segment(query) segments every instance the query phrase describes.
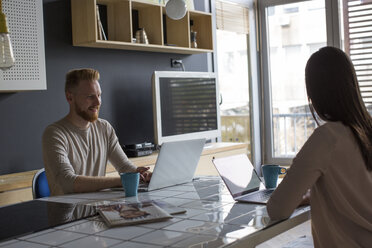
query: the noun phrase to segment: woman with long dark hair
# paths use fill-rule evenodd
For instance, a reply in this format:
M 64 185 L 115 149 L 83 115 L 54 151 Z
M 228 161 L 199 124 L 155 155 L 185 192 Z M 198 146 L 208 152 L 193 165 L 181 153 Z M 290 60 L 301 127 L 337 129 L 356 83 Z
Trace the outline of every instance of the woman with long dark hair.
M 304 196 L 310 188 L 310 198 L 312 225 L 312 231 L 315 247 L 372 247 L 372 119 L 362 100 L 356 75 L 352 62 L 342 50 L 332 47 L 324 47 L 312 55 L 306 64 L 305 75 L 306 87 L 310 108 L 317 123 L 319 119 L 326 122 L 315 130 L 294 159 L 292 164 L 287 174 L 270 199 L 267 205 L 268 214 L 272 220 L 288 218 L 295 208 L 304 201 Z

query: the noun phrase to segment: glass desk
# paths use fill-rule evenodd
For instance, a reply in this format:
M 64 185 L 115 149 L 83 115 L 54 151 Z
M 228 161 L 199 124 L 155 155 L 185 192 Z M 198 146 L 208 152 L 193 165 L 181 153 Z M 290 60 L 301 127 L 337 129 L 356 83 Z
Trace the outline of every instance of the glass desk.
M 58 226 L 0 243 L 0 247 L 87 247 L 91 248 L 98 247 L 136 247 L 140 248 L 163 247 L 253 247 L 276 235 L 310 219 L 310 207 L 300 208 L 288 219 L 278 223 L 270 223 L 265 206 L 235 202 L 219 177 L 200 177 L 189 183 L 149 192 L 141 193 L 136 197 L 124 198 L 128 202 L 138 201 L 161 200 L 186 209 L 187 213 L 176 215 L 167 221 L 136 225 L 108 228 L 99 215 Z M 108 190 L 94 193 L 76 194 L 39 199 L 38 201 L 43 201 L 93 205 L 95 201 L 123 198 L 125 192 Z

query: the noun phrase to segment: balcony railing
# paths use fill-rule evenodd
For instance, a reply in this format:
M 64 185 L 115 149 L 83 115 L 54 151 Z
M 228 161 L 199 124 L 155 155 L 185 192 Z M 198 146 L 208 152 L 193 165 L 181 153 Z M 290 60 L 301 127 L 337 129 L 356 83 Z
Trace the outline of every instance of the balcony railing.
M 308 138 L 312 133 L 316 127 L 316 123 L 313 119 L 311 113 L 292 113 L 288 114 L 273 114 L 273 135 L 274 157 L 293 157 L 303 145 Z
M 247 143 L 248 145 L 248 156 L 250 156 L 251 147 L 250 120 L 250 116 L 247 114 L 243 114 L 239 115 L 221 115 L 221 127 L 222 141 L 225 142 L 236 142 Z
M 311 113 L 292 113 L 288 114 L 273 114 L 273 135 L 274 157 L 293 157 L 301 148 L 305 142 L 312 133 L 316 127 L 316 124 L 312 117 Z M 222 141 L 231 142 L 242 142 L 250 144 L 251 139 L 250 134 L 250 119 L 249 115 L 244 114 L 242 115 L 236 115 L 226 116 L 228 115 L 221 116 L 222 132 Z

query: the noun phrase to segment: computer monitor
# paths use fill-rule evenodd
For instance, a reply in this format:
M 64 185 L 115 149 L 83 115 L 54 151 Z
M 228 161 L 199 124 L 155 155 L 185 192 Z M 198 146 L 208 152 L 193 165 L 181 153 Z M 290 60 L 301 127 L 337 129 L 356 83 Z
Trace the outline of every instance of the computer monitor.
M 218 84 L 216 74 L 208 72 L 194 72 L 172 71 L 154 71 L 152 78 L 153 100 L 154 130 L 155 136 L 155 142 L 160 145 L 164 142 L 192 139 L 203 138 L 207 140 L 212 140 L 221 136 L 218 97 Z

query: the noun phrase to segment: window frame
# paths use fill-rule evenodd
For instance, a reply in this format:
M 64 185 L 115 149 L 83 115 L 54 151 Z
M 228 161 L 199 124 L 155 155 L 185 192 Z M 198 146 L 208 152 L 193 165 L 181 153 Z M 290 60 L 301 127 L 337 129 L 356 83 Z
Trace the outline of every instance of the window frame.
M 259 45 L 257 20 L 258 16 L 257 9 L 257 0 L 235 0 L 228 0 L 228 2 L 238 3 L 248 8 L 248 23 L 249 27 L 248 44 L 248 67 L 250 68 L 249 79 L 250 115 L 251 113 L 251 147 L 252 163 L 260 174 L 260 170 L 262 162 L 261 126 L 260 91 L 260 84 L 259 49 Z M 214 50 L 211 56 L 210 71 L 218 72 L 216 46 L 214 46 Z M 215 19 L 216 17 L 216 8 L 214 0 L 204 0 L 209 1 L 213 18 L 212 26 L 216 27 Z M 213 36 L 214 44 L 216 44 L 216 29 L 213 29 Z
M 359 1 L 351 0 L 343 0 L 343 9 L 345 45 L 345 52 L 349 55 L 354 66 L 362 98 L 367 108 L 371 113 L 372 99 L 372 81 L 371 77 L 372 73 L 372 42 L 371 35 L 372 31 L 371 26 L 372 17 L 370 13 L 366 14 L 365 12 L 372 12 L 372 0 Z
M 253 149 L 252 132 L 253 132 L 251 116 L 252 116 L 252 103 L 251 99 L 252 93 L 250 89 L 251 85 L 252 73 L 250 59 L 250 41 L 249 22 L 250 24 L 249 15 L 249 9 L 246 5 L 232 1 L 227 1 L 215 0 L 216 20 L 216 37 L 218 30 L 230 32 L 239 34 L 245 36 L 246 41 L 246 45 L 245 49 L 247 58 L 247 81 L 248 91 L 247 91 L 249 100 L 248 104 L 249 108 L 249 133 L 250 141 L 248 149 L 248 155 L 252 161 L 253 153 Z M 224 96 L 220 89 L 220 91 L 221 102 Z M 218 41 L 216 38 L 216 48 L 217 50 L 218 45 Z M 219 85 L 221 82 L 219 78 Z M 216 65 L 218 62 L 216 59 Z M 222 118 L 221 120 L 221 126 L 222 124 Z
M 275 164 L 288 165 L 292 164 L 293 157 L 274 157 L 273 127 L 272 112 L 272 97 L 270 81 L 268 49 L 267 25 L 267 19 L 266 8 L 272 6 L 309 1 L 311 0 L 258 0 L 259 27 L 260 33 L 259 35 L 261 47 L 261 98 L 262 120 L 261 122 L 262 152 L 261 156 L 264 164 L 271 163 Z M 341 42 L 340 29 L 341 27 L 339 19 L 339 0 L 324 0 L 325 2 L 326 27 L 327 45 L 341 48 Z

